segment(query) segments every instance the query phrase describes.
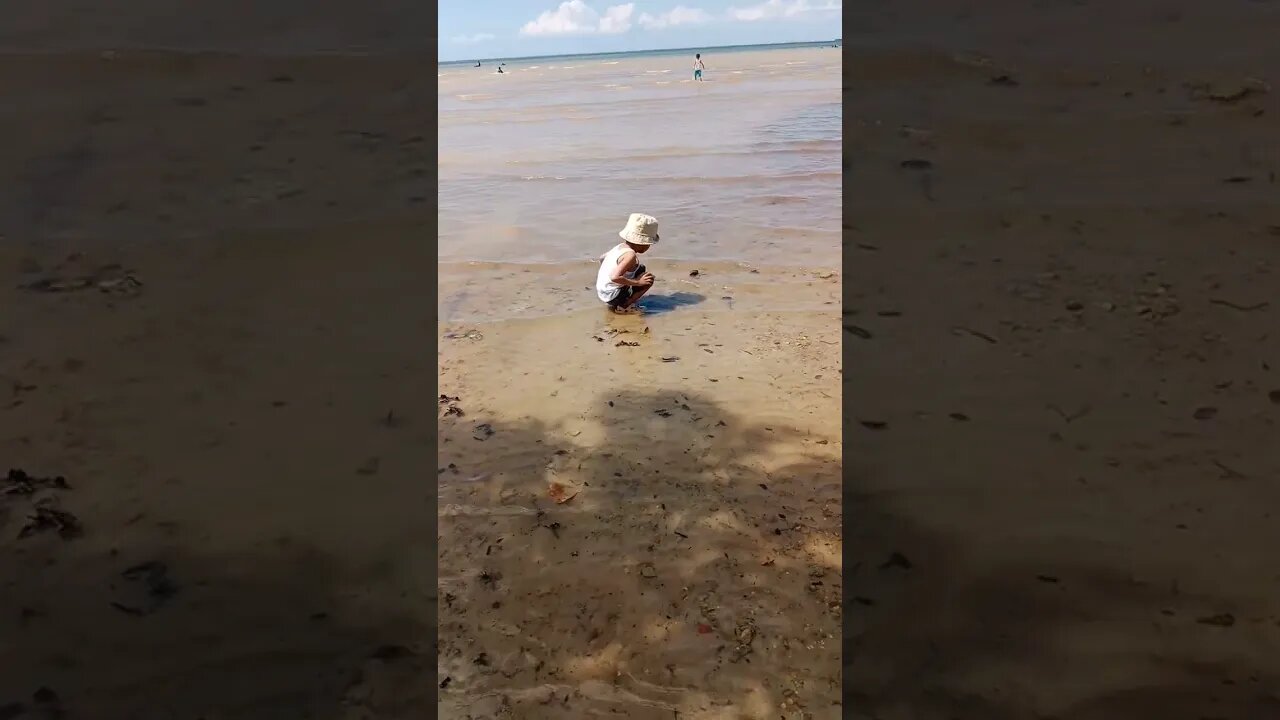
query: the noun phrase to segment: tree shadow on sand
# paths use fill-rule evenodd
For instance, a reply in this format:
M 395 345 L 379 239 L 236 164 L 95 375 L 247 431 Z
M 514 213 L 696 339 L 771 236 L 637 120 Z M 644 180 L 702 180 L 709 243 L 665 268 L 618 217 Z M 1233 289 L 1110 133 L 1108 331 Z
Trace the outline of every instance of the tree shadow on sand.
M 597 402 L 614 402 L 627 410 L 602 414 L 597 425 L 576 433 L 541 424 L 488 421 L 490 454 L 440 482 L 440 657 L 442 717 L 489 717 L 504 710 L 526 718 L 576 718 L 611 713 L 630 718 L 709 717 L 775 717 L 786 708 L 818 718 L 839 718 L 840 459 L 826 439 L 742 418 L 696 394 L 626 390 Z M 440 430 L 452 442 L 474 443 L 473 424 L 459 422 Z M 553 483 L 573 498 L 558 505 Z M 441 443 L 442 463 L 448 460 L 451 444 Z
M 1249 652 L 1233 651 L 1225 633 L 1251 632 L 1233 625 L 1249 615 L 1220 598 L 1196 596 L 1119 571 L 1104 558 L 1076 552 L 1074 562 L 1036 561 L 1032 550 L 1024 562 L 1000 562 L 965 537 L 926 530 L 905 516 L 903 505 L 890 510 L 880 495 L 865 492 L 866 465 L 851 459 L 845 471 L 848 574 L 844 631 L 844 699 L 847 716 L 860 719 L 917 718 L 924 720 L 1012 720 L 1025 718 L 1067 720 L 1126 720 L 1134 718 L 1280 718 L 1280 653 L 1263 650 L 1274 630 L 1247 644 Z
M 332 559 L 300 545 L 283 546 L 248 556 L 210 556 L 192 544 L 167 540 L 123 545 L 107 556 L 78 556 L 71 542 L 44 535 L 24 540 L 21 549 L 9 553 L 0 580 L 5 588 L 5 616 L 0 622 L 4 643 L 0 645 L 0 718 L 164 718 L 397 717 L 407 707 L 425 714 L 434 702 L 434 687 L 420 682 L 433 656 L 429 610 L 411 616 L 384 609 L 370 613 L 351 590 L 389 583 L 377 575 L 361 577 L 337 570 Z

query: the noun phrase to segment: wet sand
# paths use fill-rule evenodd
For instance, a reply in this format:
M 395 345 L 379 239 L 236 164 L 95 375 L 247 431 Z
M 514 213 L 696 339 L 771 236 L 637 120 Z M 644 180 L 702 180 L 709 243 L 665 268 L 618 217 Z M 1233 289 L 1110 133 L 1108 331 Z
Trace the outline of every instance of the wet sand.
M 512 61 L 500 77 L 491 69 L 446 64 L 438 70 L 439 241 L 441 321 L 449 322 L 535 317 L 597 308 L 598 300 L 586 288 L 594 274 L 583 260 L 592 260 L 617 242 L 617 234 L 630 212 L 649 212 L 659 218 L 664 240 L 645 257 L 657 268 L 675 260 L 701 263 L 720 282 L 753 299 L 737 307 L 742 311 L 817 309 L 806 292 L 754 292 L 750 288 L 788 280 L 791 270 L 834 270 L 840 261 L 840 51 L 828 46 L 707 53 L 716 71 L 704 83 L 691 80 L 683 55 L 646 55 Z M 665 275 L 661 292 L 690 291 L 680 275 Z M 758 274 L 746 278 L 743 263 Z
M 413 148 L 427 134 L 422 64 L 393 59 L 104 61 L 96 55 L 0 58 L 5 94 L 26 112 L 1 115 L 5 186 L 0 262 L 0 371 L 8 389 L 0 430 L 6 465 L 68 482 L 1 499 L 0 707 L 21 703 L 37 718 L 59 705 L 73 717 L 423 717 L 444 683 L 443 716 L 560 718 L 614 712 L 621 716 L 931 718 L 1272 718 L 1280 711 L 1276 496 L 1277 339 L 1274 91 L 1221 102 L 1184 83 L 1278 77 L 1240 48 L 1257 46 L 1265 4 L 1244 4 L 1213 22 L 1151 3 L 1111 17 L 1102 46 L 1017 16 L 1002 23 L 972 12 L 962 49 L 861 55 L 850 89 L 850 275 L 819 267 L 784 270 L 746 291 L 734 268 L 712 266 L 694 288 L 707 301 L 643 320 L 578 313 L 519 323 L 437 325 L 427 316 L 431 188 Z M 850 343 L 843 402 L 854 442 L 843 455 L 845 519 L 834 504 L 841 470 L 834 342 Z M 75 514 L 84 533 L 18 535 L 39 502 Z M 430 552 L 441 564 L 441 653 L 436 676 L 428 636 L 436 615 Z M 770 292 L 784 308 L 739 314 L 718 298 Z M 17 284 L 92 275 L 94 284 L 60 293 L 18 291 Z M 1239 46 L 1219 64 L 1194 61 L 1211 35 Z M 844 707 L 837 707 L 834 634 L 844 621 Z M 830 543 L 842 535 L 852 591 L 833 609 L 843 565 Z M 843 288 L 847 330 L 837 339 L 834 313 L 816 309 Z M 421 337 L 439 336 L 439 402 Z M 1061 72 L 1036 62 L 1088 49 L 1090 58 Z M 437 486 L 440 534 L 459 541 L 436 546 L 428 530 Z M 683 281 L 691 267 L 672 263 L 662 276 Z M 557 505 L 551 483 L 579 493 Z
M 1276 64 L 1261 55 L 1257 28 L 1274 21 L 1274 9 L 1241 2 L 1214 19 L 1186 4 L 1134 3 L 1112 9 L 1066 4 L 1034 13 L 975 9 L 951 44 L 935 32 L 932 49 L 882 48 L 856 56 L 849 49 L 846 111 L 848 274 L 844 279 L 846 335 L 845 549 L 847 578 L 844 671 L 846 717 L 936 719 L 1268 718 L 1280 715 L 1280 580 L 1271 551 L 1280 540 L 1277 425 L 1280 420 L 1280 308 L 1274 299 L 1280 244 L 1277 123 Z M 1224 52 L 1188 54 L 1212 41 Z M 903 19 L 917 3 L 898 3 Z
M 464 417 L 442 416 L 423 339 L 432 327 L 430 189 L 421 112 L 430 83 L 407 58 L 247 58 L 120 53 L 3 57 L 0 82 L 28 113 L 0 118 L 23 143 L 6 145 L 0 169 L 19 192 L 5 198 L 0 372 L 12 388 L 0 424 L 7 464 L 39 477 L 64 475 L 68 489 L 5 481 L 2 584 L 14 610 L 0 617 L 0 704 L 21 704 L 35 718 L 56 706 L 78 717 L 424 717 L 443 682 L 445 717 L 483 716 L 505 702 L 526 717 L 574 717 L 601 710 L 714 717 L 804 705 L 827 717 L 839 716 L 839 274 L 836 268 L 657 261 L 668 301 L 644 321 L 547 304 L 538 287 L 588 284 L 595 268 L 509 285 L 532 312 L 483 327 L 480 340 L 443 337 L 494 311 L 503 296 L 472 292 L 449 324 L 439 325 L 438 391 L 458 398 Z M 433 674 L 432 490 L 440 490 L 441 664 Z M 565 506 L 547 500 L 549 477 L 584 486 Z M 460 289 L 506 267 L 442 271 Z M 72 514 L 83 530 L 60 537 L 55 510 Z M 55 523 L 18 538 L 39 506 Z M 494 433 L 475 441 L 478 424 Z
M 840 541 L 839 327 L 834 309 L 826 313 L 769 313 L 699 310 L 695 307 L 641 317 L 615 317 L 600 309 L 564 317 L 445 327 L 441 338 L 440 629 L 441 717 L 511 717 L 584 718 L 612 712 L 627 717 L 770 717 L 807 708 L 816 717 L 839 717 Z M 838 279 L 812 281 L 834 299 Z
M 502 77 L 484 69 L 449 67 L 440 71 L 439 460 L 440 718 L 710 718 L 840 717 L 840 278 L 838 259 L 839 50 L 826 47 L 707 54 L 708 82 L 689 81 L 684 57 L 654 56 L 513 62 Z M 593 293 L 599 254 L 611 247 L 628 212 L 644 210 L 660 217 L 662 240 L 643 260 L 659 279 L 636 318 L 610 315 Z
M 434 248 L 422 235 L 432 226 L 431 183 L 417 98 L 426 106 L 433 84 L 407 60 L 114 56 L 0 56 L 0 84 L 21 111 L 0 117 L 5 136 L 23 138 L 0 151 L 6 188 L 0 248 L 0 376 L 3 380 L 0 440 L 4 465 L 38 476 L 64 476 L 69 488 L 20 488 L 0 479 L 0 706 L 40 719 L 56 704 L 72 718 L 422 717 L 430 713 L 435 589 L 433 575 L 434 365 L 428 353 Z M 44 503 L 78 517 L 83 535 L 62 539 L 54 526 L 19 539 L 36 505 Z

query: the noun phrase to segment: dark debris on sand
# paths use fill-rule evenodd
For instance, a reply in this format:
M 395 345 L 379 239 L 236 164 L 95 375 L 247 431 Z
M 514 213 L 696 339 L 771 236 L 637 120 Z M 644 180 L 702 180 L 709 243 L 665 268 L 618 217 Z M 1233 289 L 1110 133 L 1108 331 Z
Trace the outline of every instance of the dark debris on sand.
M 106 265 L 89 274 L 68 277 L 48 276 L 21 285 L 20 289 L 30 292 L 45 293 L 69 293 L 94 288 L 105 294 L 121 296 L 135 296 L 141 293 L 143 284 L 134 274 L 117 265 Z
M 0 720 L 18 720 L 24 718 L 61 718 L 66 716 L 61 704 L 61 700 L 56 691 L 46 686 L 41 686 L 32 695 L 33 708 L 19 702 L 0 704 Z
M 56 507 L 55 498 L 48 496 L 36 498 L 38 492 L 46 490 L 53 491 L 69 490 L 70 486 L 63 476 L 42 477 L 33 475 L 21 469 L 10 469 L 0 484 L 0 500 L 13 500 L 17 498 L 30 498 L 34 499 L 25 523 L 18 533 L 18 539 L 24 539 L 43 532 L 54 531 L 65 540 L 77 538 L 83 534 L 83 526 L 77 517 L 69 512 Z
M 1246 78 L 1241 80 L 1225 82 L 1194 82 L 1184 84 L 1184 88 L 1188 91 L 1193 100 L 1205 100 L 1221 104 L 1234 104 L 1249 98 L 1267 94 L 1270 88 L 1266 83 L 1255 78 Z
M 120 574 L 124 582 L 119 590 L 127 596 L 121 601 L 112 601 L 110 606 L 123 613 L 137 617 L 148 615 L 157 611 L 178 593 L 179 587 L 172 579 L 165 563 L 153 560 L 129 567 Z
M 439 397 L 439 405 L 442 411 L 442 417 L 451 417 L 449 416 L 463 417 L 465 414 L 459 405 L 461 397 L 451 396 L 442 393 Z
M 1234 626 L 1236 622 L 1236 618 L 1231 613 L 1223 613 L 1197 618 L 1196 622 L 1200 624 L 1223 628 L 1228 628 Z
M 71 488 L 63 476 L 45 477 L 39 477 L 33 476 L 21 469 L 10 469 L 0 489 L 0 495 L 32 495 L 37 489 L 46 488 L 64 490 Z
M 56 532 L 64 540 L 74 539 L 83 535 L 83 527 L 78 518 L 69 512 L 46 505 L 34 507 L 34 513 L 28 517 L 28 523 L 20 530 L 18 538 L 23 539 L 39 533 L 52 530 Z

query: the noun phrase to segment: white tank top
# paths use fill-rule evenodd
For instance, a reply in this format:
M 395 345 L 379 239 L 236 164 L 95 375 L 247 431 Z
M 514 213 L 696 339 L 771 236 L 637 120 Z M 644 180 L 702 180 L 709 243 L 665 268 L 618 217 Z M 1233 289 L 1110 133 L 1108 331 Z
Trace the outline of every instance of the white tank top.
M 622 254 L 629 249 L 626 244 L 622 243 L 609 250 L 605 255 L 598 272 L 596 287 L 599 298 L 604 302 L 608 302 L 616 296 L 622 286 L 612 281 L 611 277 L 613 268 L 618 264 Z M 635 279 L 635 274 L 639 268 L 638 262 L 637 267 L 626 275 L 629 279 Z

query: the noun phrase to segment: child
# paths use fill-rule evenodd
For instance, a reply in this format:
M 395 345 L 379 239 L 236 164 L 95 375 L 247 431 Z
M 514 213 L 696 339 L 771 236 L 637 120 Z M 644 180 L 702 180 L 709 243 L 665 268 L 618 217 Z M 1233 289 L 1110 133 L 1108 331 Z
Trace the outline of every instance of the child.
M 647 272 L 645 266 L 639 263 L 638 257 L 659 241 L 658 221 L 650 215 L 635 213 L 630 215 L 627 225 L 618 233 L 624 241 L 602 255 L 596 283 L 597 294 L 601 301 L 616 312 L 627 311 L 650 289 L 655 281 L 655 275 Z
M 694 73 L 694 79 L 697 81 L 702 81 L 702 76 L 705 66 L 700 57 L 700 53 L 695 54 Z

